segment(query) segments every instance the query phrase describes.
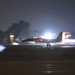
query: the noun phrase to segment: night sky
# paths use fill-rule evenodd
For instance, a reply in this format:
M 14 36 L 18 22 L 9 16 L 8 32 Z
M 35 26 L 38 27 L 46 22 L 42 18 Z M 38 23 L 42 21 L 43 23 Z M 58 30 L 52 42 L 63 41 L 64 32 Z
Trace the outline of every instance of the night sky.
M 50 30 L 48 31 L 52 32 L 56 33 L 54 32 L 67 31 L 71 31 L 73 30 L 74 32 L 75 28 L 75 0 L 0 0 L 0 29 L 2 29 L 4 31 L 8 29 L 8 27 L 9 27 L 14 23 L 18 23 L 19 20 L 23 20 L 29 22 L 31 25 L 31 29 L 33 30 L 40 29 L 44 29 L 45 31 Z

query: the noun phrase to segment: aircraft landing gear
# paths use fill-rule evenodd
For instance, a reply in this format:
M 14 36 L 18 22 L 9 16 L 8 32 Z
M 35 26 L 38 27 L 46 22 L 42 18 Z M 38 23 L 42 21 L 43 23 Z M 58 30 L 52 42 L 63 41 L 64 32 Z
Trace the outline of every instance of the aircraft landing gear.
M 50 48 L 51 47 L 50 43 L 47 43 L 47 48 Z

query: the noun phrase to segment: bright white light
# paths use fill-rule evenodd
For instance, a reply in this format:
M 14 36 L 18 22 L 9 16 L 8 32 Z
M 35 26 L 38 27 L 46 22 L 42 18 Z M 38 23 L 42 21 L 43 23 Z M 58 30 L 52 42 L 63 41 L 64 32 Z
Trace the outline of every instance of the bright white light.
M 14 38 L 14 35 L 10 35 L 11 38 Z
M 3 52 L 6 47 L 2 45 L 0 45 L 0 52 Z
M 48 33 L 43 36 L 42 37 L 42 38 L 47 39 L 52 39 L 53 35 L 53 34 Z
M 19 45 L 19 43 L 13 42 L 12 45 Z

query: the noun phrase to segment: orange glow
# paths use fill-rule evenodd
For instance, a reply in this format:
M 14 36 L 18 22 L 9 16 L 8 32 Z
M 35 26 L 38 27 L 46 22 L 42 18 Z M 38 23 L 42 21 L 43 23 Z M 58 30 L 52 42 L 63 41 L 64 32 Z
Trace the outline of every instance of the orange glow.
M 42 38 L 38 38 L 38 39 L 33 40 L 36 42 L 42 42 L 43 41 Z

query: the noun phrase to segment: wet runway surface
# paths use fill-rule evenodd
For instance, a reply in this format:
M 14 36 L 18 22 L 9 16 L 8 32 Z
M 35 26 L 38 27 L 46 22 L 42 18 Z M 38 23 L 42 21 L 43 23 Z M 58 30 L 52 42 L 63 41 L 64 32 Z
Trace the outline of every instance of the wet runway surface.
M 64 48 L 66 49 L 58 48 L 52 49 L 48 48 L 34 47 L 17 46 L 16 46 L 8 46 L 6 50 L 4 52 L 0 53 L 0 74 L 3 75 L 72 75 L 70 74 L 75 75 L 75 48 L 70 48 L 68 49 Z

